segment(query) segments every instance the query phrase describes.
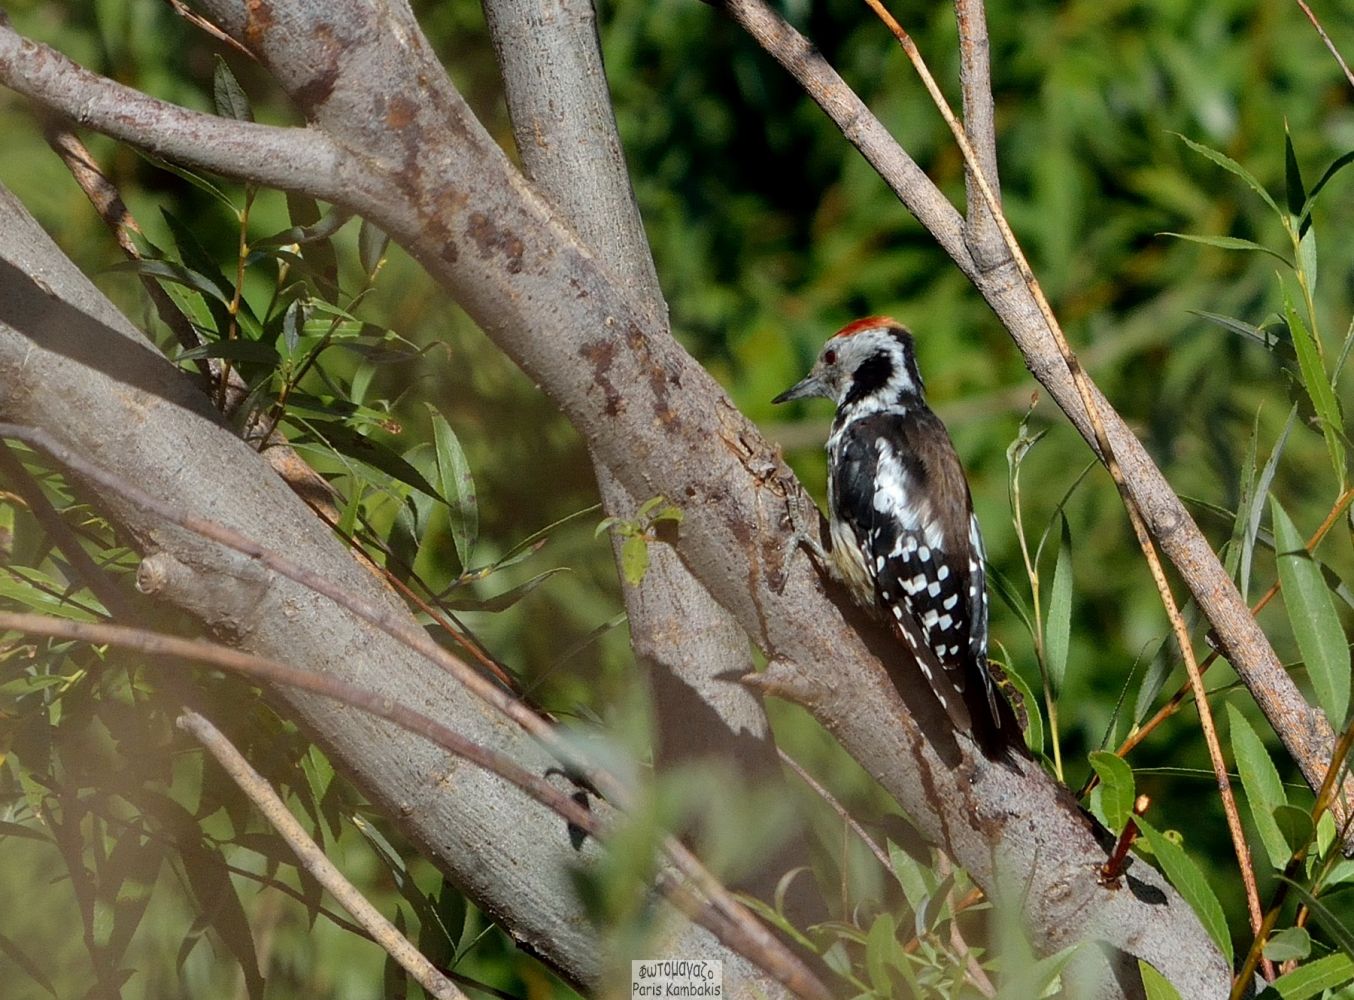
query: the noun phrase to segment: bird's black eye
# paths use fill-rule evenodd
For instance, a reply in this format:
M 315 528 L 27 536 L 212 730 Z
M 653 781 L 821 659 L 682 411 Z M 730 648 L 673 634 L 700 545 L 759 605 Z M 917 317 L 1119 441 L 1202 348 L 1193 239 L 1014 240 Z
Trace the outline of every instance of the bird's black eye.
M 837 354 L 835 350 L 828 349 L 824 354 L 823 359 L 824 363 L 828 365 L 834 365 L 837 360 Z

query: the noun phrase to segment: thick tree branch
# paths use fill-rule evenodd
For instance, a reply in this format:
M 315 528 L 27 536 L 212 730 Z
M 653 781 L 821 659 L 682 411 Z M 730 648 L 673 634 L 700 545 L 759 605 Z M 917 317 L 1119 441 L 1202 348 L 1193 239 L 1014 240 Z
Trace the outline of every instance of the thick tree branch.
M 310 572 L 427 640 L 418 623 L 273 474 L 262 458 L 229 430 L 197 389 L 147 342 L 57 249 L 8 191 L 0 191 L 0 417 L 43 428 L 74 453 L 93 454 L 178 511 L 203 512 L 269 549 L 300 553 Z M 598 942 L 574 896 L 571 871 L 596 863 L 592 840 L 575 849 L 561 820 L 514 788 L 379 720 L 310 695 L 290 694 L 282 699 L 376 804 L 400 826 L 415 845 L 519 940 L 576 983 L 600 987 L 604 970 Z M 395 703 L 407 703 L 478 744 L 497 750 L 539 776 L 556 770 L 556 760 L 514 723 L 464 691 L 420 655 L 306 587 L 179 527 L 106 489 L 75 479 L 149 554 L 138 580 L 160 600 L 171 601 L 244 649 L 378 692 Z M 747 997 L 778 992 L 775 983 L 749 963 L 674 914 L 658 954 L 675 957 L 693 954 L 723 957 L 734 992 Z
M 667 310 L 630 181 L 611 104 L 592 0 L 483 0 L 486 18 L 505 83 L 508 108 L 521 161 L 529 178 L 648 313 L 653 330 L 668 334 Z M 652 546 L 650 567 L 639 585 L 622 587 L 633 648 L 649 667 L 655 696 L 659 763 L 712 757 L 735 764 L 750 787 L 783 779 L 768 722 L 759 700 L 735 679 L 754 669 L 747 634 L 691 574 L 667 545 Z M 770 901 L 782 874 L 809 861 L 802 849 L 768 853 L 754 879 L 737 887 Z M 632 496 L 604 464 L 595 466 L 606 513 L 628 518 L 647 497 Z M 804 926 L 825 915 L 809 907 L 810 879 L 801 879 L 789 899 L 791 917 Z M 619 568 L 621 540 L 612 542 Z
M 270 4 L 273 20 L 263 25 L 230 0 L 205 3 L 219 24 L 250 46 L 319 127 L 340 136 L 367 161 L 372 173 L 346 200 L 401 241 L 551 397 L 634 496 L 665 494 L 686 513 L 676 548 L 686 565 L 766 652 L 808 674 L 816 686 L 813 712 L 910 812 L 919 828 L 993 893 L 1012 873 L 1026 889 L 1016 900 L 1035 944 L 1047 952 L 1086 936 L 1109 957 L 1082 974 L 1090 996 L 1131 996 L 1138 988 L 1134 955 L 1155 964 L 1188 997 L 1215 997 L 1225 990 L 1229 971 L 1195 917 L 1156 873 L 1145 868 L 1128 893 L 1098 886 L 1093 871 L 1105 859 L 1094 829 L 1066 794 L 1032 764 L 994 767 L 952 731 L 902 663 L 898 688 L 880 667 L 879 656 L 898 664 L 897 646 L 828 598 L 807 559 L 785 560 L 793 515 L 804 501 L 800 488 L 775 452 L 702 369 L 671 338 L 648 329 L 648 313 L 515 171 L 453 89 L 405 7 L 302 0 Z M 942 198 L 925 202 L 951 252 L 969 261 L 958 215 Z M 884 158 L 907 169 L 906 155 L 885 151 Z M 318 19 L 331 27 L 321 40 L 313 26 Z

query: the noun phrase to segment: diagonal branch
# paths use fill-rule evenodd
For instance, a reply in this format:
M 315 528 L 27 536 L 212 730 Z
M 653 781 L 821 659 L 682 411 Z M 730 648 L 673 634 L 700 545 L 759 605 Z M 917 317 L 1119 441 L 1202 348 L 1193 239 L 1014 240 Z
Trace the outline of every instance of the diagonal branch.
M 60 112 L 74 123 L 136 145 L 157 156 L 199 168 L 329 200 L 337 200 L 343 185 L 344 158 L 338 146 L 324 134 L 303 128 L 286 128 L 238 121 L 191 110 L 149 96 L 87 70 L 51 48 L 18 35 L 0 11 L 0 82 L 44 107 Z
M 951 207 L 948 213 L 934 204 L 940 193 L 921 172 L 810 43 L 760 0 L 726 0 L 726 10 L 775 58 L 785 66 L 851 141 L 978 289 L 1024 355 L 1027 366 L 1097 453 L 1099 436 L 1073 376 L 1048 327 L 1043 311 L 1014 264 L 983 273 L 965 243 L 963 223 Z M 1312 710 L 1281 663 L 1211 546 L 1144 447 L 1088 376 L 1085 384 L 1134 504 L 1142 515 L 1146 529 L 1182 577 L 1228 657 L 1313 789 L 1320 788 L 1335 744 L 1334 732 L 1321 714 Z
M 559 0 L 483 0 L 486 19 L 504 80 L 509 113 L 525 173 L 647 311 L 654 329 L 668 334 L 667 309 L 628 174 L 612 107 L 592 4 Z M 692 575 L 669 545 L 651 546 L 649 567 L 639 584 L 622 587 L 633 649 L 648 668 L 656 709 L 656 759 L 661 767 L 686 760 L 718 758 L 733 763 L 750 786 L 783 780 L 769 724 L 759 699 L 735 679 L 754 670 L 747 634 Z M 801 840 L 763 858 L 752 878 L 735 887 L 770 901 L 783 872 L 810 863 Z M 629 517 L 647 497 L 633 496 L 604 464 L 594 462 L 604 506 L 609 515 Z M 803 927 L 822 918 L 822 912 L 812 907 L 807 880 L 794 884 L 787 899 L 792 922 Z M 612 538 L 619 569 L 621 539 Z
M 960 68 L 963 103 L 964 131 L 976 155 L 978 165 L 999 204 L 1000 200 L 994 101 L 990 77 L 990 45 L 985 12 L 984 0 L 955 0 L 955 10 L 960 42 Z M 1009 254 L 992 252 L 1004 248 L 999 239 L 995 220 L 974 176 L 975 168 L 966 163 L 967 246 L 983 272 L 992 270 L 1009 260 Z
M 234 745 L 207 718 L 187 710 L 177 720 L 177 726 L 194 736 L 210 753 L 294 852 L 300 864 L 366 929 L 376 943 L 401 965 L 431 995 L 439 1000 L 465 1000 L 465 995 L 428 960 L 340 871 L 306 832 L 270 784 L 248 762 Z

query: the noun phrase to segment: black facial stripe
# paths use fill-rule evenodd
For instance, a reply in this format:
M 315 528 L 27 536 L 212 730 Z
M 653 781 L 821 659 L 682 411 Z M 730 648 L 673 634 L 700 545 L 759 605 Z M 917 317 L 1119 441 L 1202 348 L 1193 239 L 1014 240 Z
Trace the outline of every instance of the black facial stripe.
M 913 338 L 910 332 L 904 329 L 895 327 L 889 331 L 903 348 L 903 354 L 907 369 L 907 373 L 919 392 L 924 391 L 924 385 L 916 361 Z
M 854 374 L 851 387 L 839 407 L 844 408 L 877 392 L 885 386 L 894 374 L 893 364 L 889 355 L 882 350 L 873 354 L 860 364 Z

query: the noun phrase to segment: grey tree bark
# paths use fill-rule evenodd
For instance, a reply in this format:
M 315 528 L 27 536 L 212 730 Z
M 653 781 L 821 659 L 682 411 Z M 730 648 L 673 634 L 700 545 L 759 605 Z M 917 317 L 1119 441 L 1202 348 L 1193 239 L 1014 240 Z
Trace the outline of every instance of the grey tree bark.
M 648 328 L 669 336 L 668 313 L 630 181 L 612 108 L 592 0 L 484 0 L 483 7 L 501 70 L 519 156 L 527 176 L 648 314 Z M 649 669 L 655 700 L 659 765 L 718 760 L 737 769 L 749 788 L 785 782 L 768 721 L 758 697 L 738 680 L 754 670 L 748 635 L 687 570 L 670 546 L 652 546 L 650 567 L 639 586 L 623 586 L 633 648 Z M 768 854 L 752 877 L 736 887 L 770 901 L 781 875 L 810 861 L 802 839 Z M 626 518 L 648 497 L 631 495 L 608 467 L 594 463 L 606 513 Z M 826 915 L 811 904 L 815 894 L 808 878 L 793 882 L 787 910 L 803 926 Z M 620 540 L 613 543 L 619 568 Z
M 1081 970 L 1085 996 L 1139 996 L 1134 957 L 1151 962 L 1187 997 L 1215 997 L 1226 992 L 1230 971 L 1196 918 L 1152 868 L 1135 864 L 1126 891 L 1098 886 L 1093 869 L 1105 858 L 1094 828 L 1067 794 L 1034 765 L 994 766 L 951 732 L 930 700 L 899 695 L 888 666 L 905 682 L 913 668 L 892 644 L 825 589 L 807 559 L 787 555 L 792 523 L 805 497 L 780 457 L 710 378 L 655 321 L 650 308 L 606 266 L 492 142 L 449 82 L 405 5 L 372 7 L 352 0 L 275 0 L 271 3 L 209 0 L 202 7 L 267 66 L 312 123 L 294 131 L 227 124 L 160 104 L 74 69 L 55 56 L 0 29 L 0 80 L 102 131 L 196 166 L 301 190 L 355 208 L 401 241 L 558 405 L 633 498 L 664 494 L 686 514 L 674 550 L 685 568 L 774 661 L 762 686 L 800 699 L 909 812 L 919 828 L 994 894 L 1012 880 L 1024 888 L 1017 901 L 1035 946 L 1046 953 L 1083 939 L 1106 957 Z M 958 227 L 958 217 L 921 175 L 910 194 L 946 225 Z M 285 167 L 250 144 L 254 136 L 270 150 L 289 149 L 295 158 Z M 963 252 L 959 227 L 936 236 Z
M 0 419 L 44 428 L 65 445 L 189 511 L 216 520 L 273 549 L 305 554 L 307 565 L 366 601 L 413 618 L 287 487 L 260 456 L 229 429 L 198 388 L 147 341 L 61 252 L 8 190 L 0 186 Z M 591 839 L 575 850 L 562 820 L 513 786 L 380 720 L 315 697 L 280 691 L 280 709 L 304 724 L 371 800 L 397 823 L 416 846 L 527 948 L 583 988 L 600 988 L 607 970 L 600 943 L 575 896 L 569 872 L 595 863 L 599 848 Z M 99 494 L 88 499 L 117 522 L 157 566 L 154 596 L 188 612 L 216 635 L 248 651 L 345 680 L 411 706 L 544 775 L 558 764 L 514 724 L 468 694 L 450 677 L 386 635 L 290 580 L 269 573 L 243 557 L 159 521 L 113 495 Z M 669 957 L 710 956 L 724 959 L 730 988 L 744 998 L 781 994 L 777 984 L 706 932 L 672 914 L 664 952 Z

